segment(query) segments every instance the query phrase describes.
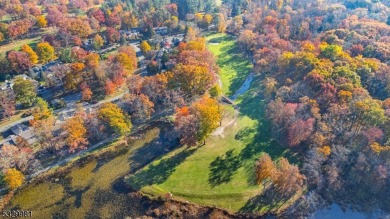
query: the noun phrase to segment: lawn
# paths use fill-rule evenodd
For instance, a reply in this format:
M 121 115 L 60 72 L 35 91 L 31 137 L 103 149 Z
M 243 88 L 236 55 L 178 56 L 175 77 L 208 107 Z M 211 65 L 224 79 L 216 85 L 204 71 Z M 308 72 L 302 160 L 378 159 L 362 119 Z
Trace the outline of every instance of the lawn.
M 126 181 L 134 188 L 151 195 L 163 195 L 170 193 L 179 200 L 185 200 L 204 205 L 220 207 L 235 212 L 252 212 L 263 213 L 269 210 L 279 211 L 289 205 L 291 200 L 279 206 L 280 200 L 270 201 L 265 198 L 263 188 L 255 184 L 255 162 L 261 153 L 266 152 L 275 160 L 286 156 L 290 161 L 295 162 L 295 156 L 287 149 L 281 146 L 271 138 L 270 125 L 264 119 L 265 103 L 260 97 L 256 86 L 252 84 L 252 88 L 243 95 L 236 101 L 240 109 L 239 119 L 231 126 L 225 128 L 223 135 L 209 137 L 205 145 L 198 148 L 181 148 L 174 151 L 127 178 Z M 223 34 L 215 34 L 207 37 L 210 49 L 218 59 L 218 63 L 221 68 L 221 76 L 223 83 L 223 90 L 225 94 L 232 94 L 241 86 L 251 69 L 251 63 L 247 59 L 239 54 L 233 38 Z M 225 119 L 227 123 L 229 119 Z
M 13 41 L 13 42 L 0 46 L 0 54 L 4 57 L 6 53 L 7 52 L 13 50 L 18 50 L 20 49 L 22 45 L 26 44 L 30 45 L 34 50 L 36 46 L 41 40 L 41 36 L 36 36 L 38 37 L 22 39 Z M 55 28 L 45 28 L 41 34 L 41 35 L 49 33 L 53 33 L 55 30 Z
M 275 160 L 282 156 L 290 156 L 289 151 L 279 145 L 269 137 L 269 130 L 256 120 L 252 119 L 248 116 L 242 115 L 234 126 L 226 128 L 223 136 L 213 136 L 208 139 L 206 145 L 198 148 L 188 148 L 184 147 L 172 152 L 161 159 L 154 162 L 146 168 L 127 178 L 127 182 L 135 188 L 152 195 L 163 195 L 169 192 L 180 200 L 185 200 L 204 205 L 220 207 L 235 212 L 265 212 L 273 204 L 272 202 L 262 205 L 258 205 L 262 208 L 251 207 L 247 207 L 253 198 L 262 194 L 262 187 L 255 184 L 254 165 L 256 160 L 261 153 L 267 151 Z
M 240 87 L 244 82 L 246 78 L 252 69 L 252 65 L 248 57 L 245 57 L 238 47 L 235 42 L 234 37 L 223 34 L 214 34 L 207 36 L 208 43 L 208 47 L 217 59 L 217 63 L 220 68 L 220 75 L 223 85 L 222 89 L 223 93 L 229 96 L 233 95 Z

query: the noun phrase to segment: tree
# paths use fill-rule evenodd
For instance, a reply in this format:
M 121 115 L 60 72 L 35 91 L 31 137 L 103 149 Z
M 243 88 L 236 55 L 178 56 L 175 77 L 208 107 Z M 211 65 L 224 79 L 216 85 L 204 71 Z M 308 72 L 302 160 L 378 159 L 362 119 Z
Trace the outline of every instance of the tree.
M 66 137 L 66 143 L 69 147 L 69 152 L 73 152 L 78 149 L 85 149 L 89 142 L 88 143 L 87 136 L 87 130 L 85 127 L 84 122 L 81 116 L 76 114 L 77 115 L 73 117 L 69 119 L 68 119 L 62 127 L 65 133 Z
M 10 53 L 9 51 L 7 58 L 13 70 L 18 73 L 21 73 L 28 70 L 32 66 L 29 55 L 27 53 L 15 51 L 11 51 Z
M 365 125 L 369 125 L 373 126 L 383 124 L 386 119 L 384 112 L 385 112 L 381 105 L 380 101 L 369 98 L 356 102 L 353 106 L 353 110 L 357 116 L 357 120 L 360 124 Z
M 203 18 L 203 22 L 206 26 L 207 27 L 212 23 L 213 19 L 212 15 L 208 14 L 206 14 Z
M 113 43 L 118 42 L 118 41 L 120 38 L 120 34 L 116 29 L 109 27 L 107 27 L 106 34 L 106 35 L 108 42 Z
M 211 75 L 204 66 L 202 67 L 193 65 L 189 65 L 177 64 L 172 71 L 172 77 L 173 86 L 177 87 L 184 91 L 187 95 L 191 96 L 196 95 L 202 95 L 211 85 L 213 80 Z
M 97 9 L 93 11 L 92 11 L 91 15 L 97 20 L 98 20 L 100 24 L 104 23 L 105 22 L 105 18 L 104 13 L 101 9 Z
M 150 119 L 150 118 L 154 111 L 154 103 L 149 100 L 148 96 L 147 96 L 143 94 L 137 95 L 132 94 L 128 94 L 123 97 L 122 104 L 125 111 L 130 115 L 132 120 L 134 121 L 141 122 L 145 122 Z
M 94 38 L 93 43 L 95 50 L 100 50 L 103 45 L 104 45 L 104 39 L 98 34 L 96 34 Z
M 116 89 L 116 87 L 114 83 L 110 80 L 107 80 L 105 83 L 105 91 L 106 95 L 110 95 L 114 93 Z
M 209 93 L 212 98 L 218 98 L 222 95 L 222 91 L 219 85 L 214 85 L 214 86 L 210 88 Z
M 5 181 L 7 185 L 11 190 L 15 189 L 19 187 L 23 184 L 24 179 L 24 175 L 21 172 L 14 168 L 10 169 L 5 172 Z
M 35 121 L 46 119 L 52 116 L 52 109 L 50 109 L 48 104 L 45 100 L 40 97 L 39 96 L 36 100 L 35 106 L 33 111 L 32 114 L 34 118 Z
M 145 54 L 151 50 L 151 46 L 149 45 L 147 41 L 142 41 L 140 45 L 140 48 L 142 52 L 143 53 Z
M 254 32 L 250 30 L 244 30 L 240 35 L 237 42 L 248 52 L 250 52 L 255 44 L 256 40 L 256 36 Z
M 13 86 L 13 92 L 14 90 L 16 96 L 16 100 L 20 103 L 25 107 L 29 107 L 32 106 L 36 99 L 37 95 L 35 86 L 33 82 L 29 80 L 26 80 L 20 77 L 16 79 Z
M 321 52 L 321 56 L 325 58 L 332 60 L 330 61 L 335 61 L 340 57 L 343 52 L 343 50 L 341 46 L 337 45 L 329 45 L 325 47 L 324 47 Z
M 279 191 L 283 196 L 288 197 L 296 192 L 303 187 L 305 178 L 305 176 L 300 173 L 298 167 L 289 163 L 287 159 L 282 157 L 278 163 L 278 169 L 277 174 L 273 182 Z
M 256 164 L 256 170 L 257 182 L 258 184 L 263 183 L 263 187 L 265 188 L 266 180 L 268 179 L 272 179 L 274 178 L 276 173 L 277 173 L 277 170 L 271 158 L 267 153 L 263 153 L 258 160 Z
M 72 35 L 77 36 L 81 38 L 85 38 L 92 33 L 92 30 L 88 22 L 86 21 L 85 21 L 79 17 L 75 18 L 66 18 L 64 22 L 64 29 Z
M 137 57 L 136 52 L 132 46 L 121 46 L 118 51 L 120 53 L 124 53 L 130 58 L 133 65 L 133 69 L 136 69 L 137 67 Z
M 9 26 L 8 29 L 7 35 L 12 39 L 14 39 L 24 34 L 28 33 L 31 27 L 33 26 L 34 22 L 32 19 L 26 18 L 25 19 L 15 20 L 17 21 L 12 21 Z
M 218 105 L 218 101 L 208 97 L 206 96 L 202 98 L 202 99 L 195 103 L 192 110 L 194 115 L 196 116 L 199 123 L 199 128 L 197 132 L 197 135 L 198 141 L 202 141 L 205 143 L 206 138 L 210 135 L 212 131 L 218 127 L 221 119 L 221 113 Z
M 224 33 L 226 30 L 226 21 L 224 16 L 221 12 L 220 14 L 219 12 L 218 17 L 217 29 L 219 33 Z
M 138 21 L 136 17 L 133 13 L 127 12 L 126 12 L 122 15 L 121 20 L 121 29 L 129 30 L 138 26 Z
M 70 91 L 75 90 L 77 89 L 78 83 L 77 78 L 71 73 L 69 72 L 65 74 L 64 79 L 64 86 L 65 90 Z
M 71 49 L 71 57 L 73 61 L 72 62 L 78 61 L 76 62 L 82 62 L 88 54 L 85 50 L 79 47 L 76 46 Z
M 36 17 L 37 21 L 37 26 L 40 28 L 44 28 L 46 27 L 48 22 L 47 22 L 46 18 L 42 15 Z
M 99 65 L 100 57 L 97 53 L 89 53 L 85 58 L 85 65 L 90 69 L 95 70 L 97 69 Z
M 77 63 L 73 63 L 70 68 L 71 68 L 72 73 L 76 74 L 80 73 L 84 70 L 85 66 L 85 64 L 81 62 L 75 62 Z
M 82 100 L 85 101 L 90 101 L 92 98 L 93 93 L 92 91 L 86 82 L 84 82 L 80 85 L 82 92 Z
M 121 34 L 120 37 L 119 41 L 120 45 L 125 45 L 127 42 L 126 38 L 124 34 Z
M 0 100 L 1 114 L 2 118 L 9 118 L 15 114 L 15 95 L 13 91 L 8 91 L 10 92 L 4 91 L 0 91 Z
M 44 63 L 46 63 L 54 59 L 55 59 L 54 49 L 49 43 L 45 42 L 42 42 L 37 45 L 37 53 L 41 62 Z
M 197 37 L 196 36 L 196 32 L 192 27 L 188 27 L 186 35 L 186 40 L 187 42 L 194 41 L 195 41 Z
M 64 48 L 60 51 L 59 58 L 62 62 L 69 63 L 73 62 L 72 55 L 71 57 L 72 51 L 72 49 L 68 47 L 69 48 Z
M 300 119 L 296 121 L 291 124 L 288 130 L 288 134 L 287 138 L 288 140 L 289 146 L 295 146 L 308 139 L 311 135 L 314 129 L 314 124 L 315 120 L 314 118 L 310 118 L 305 121 Z
M 125 75 L 129 75 L 132 74 L 135 69 L 135 68 L 133 67 L 137 65 L 133 62 L 137 61 L 129 57 L 126 53 L 122 52 L 120 52 L 116 55 L 115 60 L 116 62 L 121 64 L 127 71 L 127 74 Z
M 38 140 L 39 144 L 42 149 L 49 149 L 53 151 L 61 148 L 65 146 L 64 138 L 61 136 L 55 135 L 54 131 L 58 129 L 54 129 L 55 122 L 56 120 L 54 116 L 51 116 L 46 119 L 39 120 L 35 121 L 33 121 L 32 125 L 34 128 L 34 133 Z
M 125 116 L 123 112 L 116 104 L 112 103 L 105 103 L 103 104 L 102 104 L 98 111 L 98 118 L 107 124 L 106 125 L 111 129 L 108 131 L 114 131 L 112 132 L 123 134 L 130 131 L 131 129 L 131 123 L 129 119 Z
M 29 45 L 25 44 L 21 47 L 21 51 L 28 54 L 29 56 L 30 61 L 33 65 L 34 64 L 38 63 L 38 56 Z
M 198 143 L 197 132 L 199 128 L 199 122 L 198 122 L 196 117 L 190 112 L 190 108 L 186 106 L 183 107 L 176 110 L 175 123 L 175 132 L 177 132 L 180 138 L 180 143 L 183 145 L 187 145 L 188 147 L 193 146 L 194 146 Z
M 331 148 L 328 146 L 324 146 L 317 149 L 317 151 L 323 155 L 325 157 L 329 156 L 331 153 Z
M 30 146 L 26 140 L 21 137 L 17 137 L 16 140 L 16 146 L 10 145 L 4 145 L 1 149 L 0 161 L 2 166 L 1 165 L 1 169 L 16 168 L 24 173 L 28 168 L 31 160 L 33 160 L 33 156 L 31 148 L 29 148 Z

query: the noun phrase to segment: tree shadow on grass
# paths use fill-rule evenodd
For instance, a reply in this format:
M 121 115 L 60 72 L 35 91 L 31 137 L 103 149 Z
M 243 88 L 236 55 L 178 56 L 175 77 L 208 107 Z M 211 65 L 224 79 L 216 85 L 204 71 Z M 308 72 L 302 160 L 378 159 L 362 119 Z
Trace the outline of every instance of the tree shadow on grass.
M 226 47 L 221 49 L 221 54 L 218 58 L 217 64 L 221 67 L 219 68 L 228 68 L 233 69 L 237 71 L 237 75 L 233 78 L 232 77 L 228 95 L 233 95 L 242 85 L 245 81 L 250 72 L 251 72 L 252 66 L 248 60 L 248 58 L 244 57 L 242 53 L 239 51 L 241 51 L 235 43 L 233 46 Z
M 227 40 L 230 40 L 228 36 L 218 36 L 220 37 L 215 37 L 209 40 L 208 43 L 220 43 Z
M 184 162 L 186 158 L 193 154 L 197 149 L 195 148 L 191 148 L 183 151 L 171 157 L 162 159 L 156 164 L 151 164 L 148 168 L 141 171 L 129 177 L 127 180 L 132 187 L 134 189 L 138 190 L 145 186 L 156 184 L 160 184 L 166 181 L 169 177 L 175 170 L 177 166 Z
M 262 211 L 266 210 L 269 211 L 275 208 L 278 203 L 282 200 L 280 196 L 275 194 L 277 193 L 272 185 L 266 187 L 264 191 L 262 193 L 255 196 L 249 199 L 246 203 L 239 211 L 241 213 L 250 213 Z
M 234 150 L 230 150 L 226 152 L 224 156 L 218 156 L 210 165 L 210 167 L 209 184 L 213 187 L 217 186 L 223 183 L 227 183 L 231 181 L 232 177 L 232 176 L 237 170 L 240 166 L 240 160 L 239 156 L 233 154 Z
M 170 133 L 170 127 L 161 129 L 158 137 L 135 151 L 133 155 L 129 157 L 131 168 L 131 174 L 158 158 L 161 157 L 180 145 L 179 139 L 173 137 Z

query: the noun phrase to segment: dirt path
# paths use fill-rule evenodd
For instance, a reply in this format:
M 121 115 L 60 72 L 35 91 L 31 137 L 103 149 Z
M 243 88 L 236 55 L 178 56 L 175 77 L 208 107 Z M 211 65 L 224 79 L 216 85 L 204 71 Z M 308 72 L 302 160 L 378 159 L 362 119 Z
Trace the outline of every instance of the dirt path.
M 236 123 L 236 122 L 238 118 L 239 113 L 239 109 L 236 107 L 234 111 L 234 115 L 233 119 L 225 124 L 224 124 L 216 129 L 211 135 L 214 136 L 221 136 L 223 139 L 224 135 L 223 134 L 226 127 L 230 126 Z
M 234 106 L 234 115 L 233 119 L 225 124 L 224 124 L 216 129 L 211 135 L 214 136 L 219 136 L 224 137 L 223 133 L 224 133 L 225 128 L 232 125 L 237 121 L 239 113 L 239 107 L 233 104 Z M 231 98 L 234 101 L 239 96 L 247 92 L 253 79 L 253 73 L 250 73 L 243 84 L 236 92 Z M 218 82 L 221 88 L 222 88 L 222 82 L 219 76 L 220 75 L 217 75 L 218 79 Z

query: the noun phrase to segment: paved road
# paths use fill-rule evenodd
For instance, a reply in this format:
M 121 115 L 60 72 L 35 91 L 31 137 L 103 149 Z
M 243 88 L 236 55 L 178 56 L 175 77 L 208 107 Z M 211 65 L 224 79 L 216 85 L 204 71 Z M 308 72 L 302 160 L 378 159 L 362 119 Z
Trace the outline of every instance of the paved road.
M 47 167 L 34 173 L 27 176 L 26 178 L 30 180 L 31 179 L 56 167 L 60 167 L 60 166 L 64 165 L 76 157 L 85 155 L 86 153 L 90 152 L 95 149 L 111 141 L 112 141 L 120 136 L 119 134 L 116 134 L 96 144 L 89 147 L 88 149 L 80 151 L 77 153 L 73 154 L 62 160 L 58 161 L 58 162 Z
M 34 118 L 31 116 L 30 116 L 18 120 L 6 125 L 0 126 L 0 133 L 4 132 L 16 125 L 26 122 Z M 87 104 L 86 106 L 90 108 L 95 108 L 99 106 L 104 103 L 108 102 L 112 102 L 118 100 L 125 95 L 125 94 L 129 92 L 127 91 L 124 92 L 115 96 L 101 101 L 95 104 L 91 105 Z M 57 114 L 61 113 L 72 112 L 76 110 L 76 105 L 75 105 L 61 109 L 56 110 L 53 112 Z
M 19 124 L 26 122 L 34 118 L 32 116 L 28 116 L 28 117 L 23 118 L 13 122 L 12 123 L 1 126 L 0 127 L 0 133 L 4 132 L 16 125 Z

